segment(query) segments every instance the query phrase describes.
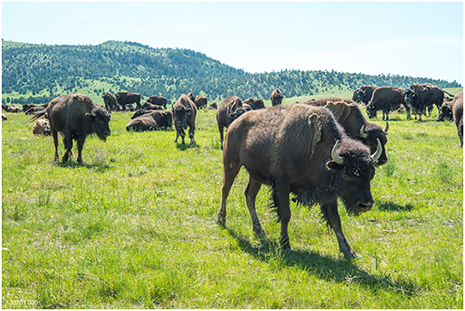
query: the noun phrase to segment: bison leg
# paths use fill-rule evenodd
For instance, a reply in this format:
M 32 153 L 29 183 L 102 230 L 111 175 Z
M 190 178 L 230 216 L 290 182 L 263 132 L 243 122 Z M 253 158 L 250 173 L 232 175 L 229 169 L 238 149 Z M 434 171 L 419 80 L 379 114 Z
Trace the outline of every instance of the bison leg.
M 82 163 L 82 152 L 84 144 L 86 137 L 84 136 L 82 136 L 78 138 L 77 141 L 78 154 L 77 161 L 78 163 Z
M 256 213 L 255 204 L 256 197 L 261 187 L 262 183 L 254 179 L 250 176 L 248 185 L 244 193 L 246 198 L 246 202 L 251 218 L 252 218 L 253 230 L 256 234 L 263 234 L 265 233 L 261 226 L 261 225 Z
M 54 159 L 55 161 L 58 160 L 59 156 L 58 155 L 58 132 L 53 128 L 51 128 L 51 130 L 53 138 L 55 149 L 55 154 Z
M 218 124 L 218 128 L 220 135 L 220 142 L 221 150 L 223 150 L 224 132 L 224 126 L 220 124 Z
M 274 203 L 277 208 L 277 213 L 281 223 L 281 230 L 280 243 L 283 250 L 291 250 L 288 233 L 288 224 L 290 220 L 291 216 L 290 206 L 289 199 L 289 189 L 288 185 L 279 183 L 280 182 L 275 182 L 273 189 L 273 199 Z
M 356 253 L 352 250 L 343 233 L 339 213 L 338 215 L 337 201 L 333 202 L 335 203 L 331 203 L 321 206 L 321 210 L 323 214 L 323 216 L 326 220 L 328 225 L 333 229 L 336 235 L 338 241 L 340 252 L 342 252 L 345 258 L 349 259 L 353 258 L 357 258 Z
M 63 142 L 65 150 L 65 152 L 62 158 L 62 162 L 67 162 L 69 158 L 70 154 L 72 157 L 72 146 L 73 148 L 72 135 L 69 133 L 63 133 L 64 135 Z
M 194 138 L 195 126 L 196 125 L 192 125 L 189 129 L 189 135 L 190 141 L 190 145 L 196 145 L 196 142 Z
M 233 183 L 241 167 L 240 162 L 231 162 L 224 159 L 224 170 L 222 190 L 222 197 L 220 211 L 219 209 L 217 224 L 224 226 L 226 222 L 226 201 Z

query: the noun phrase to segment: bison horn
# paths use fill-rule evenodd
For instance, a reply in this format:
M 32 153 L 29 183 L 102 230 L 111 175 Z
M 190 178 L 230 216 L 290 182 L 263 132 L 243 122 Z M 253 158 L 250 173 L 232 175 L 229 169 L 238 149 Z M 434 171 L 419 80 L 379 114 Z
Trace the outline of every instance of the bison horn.
M 373 160 L 373 162 L 377 162 L 380 157 L 382 153 L 382 145 L 379 138 L 377 138 L 377 149 L 375 153 L 371 156 Z
M 387 135 L 387 133 L 389 128 L 389 125 L 387 121 L 386 122 L 386 127 L 384 131 Z
M 360 132 L 360 136 L 365 139 L 368 138 L 368 135 L 365 131 L 365 125 L 362 125 Z
M 95 117 L 96 116 L 95 112 L 95 108 L 96 107 L 92 108 L 91 113 L 91 115 Z
M 344 158 L 339 156 L 336 151 L 337 151 L 338 148 L 340 143 L 340 140 L 337 140 L 332 150 L 331 156 L 332 156 L 333 161 L 340 165 L 342 165 L 344 160 Z

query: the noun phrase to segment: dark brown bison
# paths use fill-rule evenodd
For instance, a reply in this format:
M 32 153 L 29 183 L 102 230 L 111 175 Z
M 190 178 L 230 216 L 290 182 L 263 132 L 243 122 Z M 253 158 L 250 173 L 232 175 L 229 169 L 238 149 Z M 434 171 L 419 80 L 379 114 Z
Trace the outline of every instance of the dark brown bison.
M 199 109 L 200 109 L 207 106 L 207 97 L 200 95 L 198 95 L 195 99 L 195 101 L 194 102 L 198 110 Z
M 28 115 L 33 115 L 38 113 L 47 108 L 42 106 L 43 105 L 38 106 L 40 105 L 31 107 L 25 111 L 25 114 Z M 17 107 L 18 111 L 16 112 L 20 112 L 20 109 L 18 108 Z
M 216 101 L 214 101 L 209 105 L 208 109 L 211 110 L 217 110 L 218 107 Z
M 463 145 L 463 91 L 457 94 L 454 98 L 454 103 L 452 108 L 453 116 L 454 123 L 456 124 L 461 148 Z
M 141 106 L 141 110 L 145 109 L 148 110 L 163 110 L 163 106 L 155 104 L 152 103 L 147 101 L 148 102 L 146 102 Z
M 360 102 L 364 104 L 364 105 L 368 105 L 374 91 L 377 87 L 373 86 L 361 86 L 361 87 L 357 89 L 354 91 L 352 100 L 356 102 Z
M 42 109 L 46 109 L 49 103 L 45 103 L 45 104 L 38 105 L 32 104 L 25 104 L 22 106 L 22 110 L 23 112 L 27 112 L 30 108 L 35 107 L 40 107 Z M 9 105 L 12 106 L 14 105 Z
M 271 98 L 272 106 L 280 105 L 281 104 L 283 99 L 283 95 L 281 91 L 279 89 L 275 89 L 271 94 Z
M 324 106 L 329 102 L 344 102 L 348 104 L 356 104 L 355 101 L 351 100 L 352 99 L 347 99 L 336 97 L 329 97 L 331 98 L 313 99 L 307 100 L 307 101 L 303 103 L 307 104 L 310 104 L 314 106 Z
M 444 99 L 444 91 L 436 86 L 428 83 L 424 84 L 414 84 L 410 85 L 408 89 L 404 90 L 403 94 L 404 96 L 404 100 L 408 107 L 412 109 L 414 114 L 419 114 L 420 121 L 422 114 L 426 114 L 426 108 L 430 108 L 429 111 L 430 116 L 434 104 L 439 110 L 443 103 Z
M 126 105 L 134 103 L 136 103 L 136 109 L 141 109 L 141 106 L 140 101 L 142 97 L 142 95 L 138 93 L 128 92 L 117 92 L 116 95 L 117 101 L 118 103 L 121 107 L 124 112 L 126 109 Z
M 191 101 L 195 103 L 195 97 L 192 92 L 191 92 L 187 94 L 187 96 Z
M 133 119 L 127 124 L 126 129 L 128 132 L 132 130 L 133 131 L 150 131 L 157 130 L 158 126 L 157 122 L 154 119 L 150 114 L 145 114 Z
M 176 137 L 175 141 L 176 143 L 180 135 L 182 139 L 182 144 L 185 144 L 185 131 L 189 126 L 189 131 L 190 145 L 195 145 L 196 143 L 194 138 L 195 126 L 195 122 L 197 111 L 195 104 L 186 94 L 182 94 L 173 106 L 172 108 L 173 120 L 175 124 L 176 133 Z
M 22 110 L 14 105 L 4 104 L 2 104 L 2 110 L 3 108 L 6 112 L 19 113 L 23 111 L 26 112 L 25 110 Z M 37 107 L 36 105 L 30 104 L 33 107 Z M 44 109 L 43 107 L 42 109 Z
M 291 215 L 289 199 L 290 193 L 295 195 L 294 200 L 304 205 L 319 204 L 324 218 L 335 233 L 339 244 L 339 248 L 346 258 L 353 258 L 357 256 L 351 248 L 343 233 L 337 203 L 340 196 L 349 215 L 356 215 L 370 210 L 374 203 L 370 189 L 370 183 L 375 173 L 374 164 L 381 154 L 381 146 L 373 156 L 365 145 L 348 137 L 328 109 L 301 104 L 290 104 L 249 112 L 231 124 L 227 132 L 223 154 L 223 174 L 222 197 L 217 223 L 225 226 L 226 218 L 226 201 L 234 180 L 243 165 L 251 176 L 245 192 L 246 201 L 252 220 L 254 233 L 261 234 L 263 230 L 255 210 L 255 200 L 262 183 L 272 187 L 272 197 L 281 225 L 281 234 L 280 241 L 282 248 L 290 250 L 288 227 Z
M 326 101 L 324 98 L 316 101 L 308 101 L 304 103 L 315 106 L 323 106 L 329 109 L 333 114 L 336 120 L 344 129 L 347 135 L 351 138 L 360 141 L 364 144 L 369 147 L 371 152 L 374 153 L 378 148 L 378 141 L 381 141 L 382 153 L 375 165 L 378 166 L 385 164 L 388 159 L 386 153 L 385 146 L 387 142 L 388 123 L 384 131 L 380 126 L 365 119 L 357 104 L 351 100 L 343 101 Z
M 33 126 L 33 134 L 38 135 L 47 135 L 45 136 L 51 135 L 51 131 L 48 119 L 44 118 L 46 117 L 44 116 L 41 117 L 36 119 L 36 120 Z
M 218 128 L 220 134 L 220 138 L 221 150 L 223 150 L 223 142 L 224 128 L 228 128 L 230 124 L 240 116 L 247 111 L 244 109 L 242 100 L 236 96 L 229 96 L 219 103 L 216 116 Z
M 264 103 L 262 99 L 258 99 L 254 100 L 253 98 L 249 98 L 243 102 L 246 104 L 250 105 L 253 110 L 264 109 L 265 107 Z
M 171 129 L 172 125 L 172 113 L 171 111 L 149 110 L 139 110 L 130 118 L 133 119 L 133 120 L 143 115 L 151 115 L 154 120 L 155 120 L 157 124 L 157 128 L 159 129 L 163 128 L 164 129 Z
M 77 141 L 78 153 L 77 162 L 82 163 L 82 151 L 86 137 L 91 134 L 95 133 L 102 141 L 106 141 L 106 139 L 111 133 L 109 126 L 111 116 L 103 106 L 96 105 L 89 97 L 81 94 L 71 94 L 58 97 L 51 101 L 46 110 L 36 115 L 31 119 L 35 120 L 39 118 L 43 115 L 49 120 L 51 132 L 53 137 L 55 148 L 55 160 L 58 160 L 58 132 L 62 133 L 65 152 L 61 161 L 65 162 L 68 161 L 70 155 L 72 155 L 73 139 Z
M 374 91 L 371 99 L 367 106 L 367 113 L 369 118 L 373 118 L 376 117 L 376 112 L 381 109 L 383 113 L 383 120 L 389 120 L 389 113 L 391 110 L 398 109 L 400 105 L 404 103 L 403 89 L 396 87 L 377 87 Z M 407 119 L 410 119 L 410 109 L 408 106 L 404 105 L 407 111 Z
M 118 109 L 118 103 L 116 95 L 110 92 L 106 92 L 102 97 L 104 101 L 105 107 L 110 114 L 113 111 L 117 111 Z
M 168 99 L 164 97 L 160 96 L 150 96 L 147 100 L 147 102 L 153 104 L 153 105 L 162 106 L 165 110 L 167 107 Z

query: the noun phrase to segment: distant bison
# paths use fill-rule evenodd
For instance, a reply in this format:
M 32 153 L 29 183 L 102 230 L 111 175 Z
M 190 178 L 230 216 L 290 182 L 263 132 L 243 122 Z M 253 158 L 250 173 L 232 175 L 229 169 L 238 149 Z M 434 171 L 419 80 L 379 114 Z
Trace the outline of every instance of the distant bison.
M 195 104 L 186 94 L 182 94 L 173 106 L 172 108 L 173 118 L 174 123 L 175 121 L 176 137 L 175 141 L 176 143 L 180 135 L 182 139 L 182 144 L 185 144 L 185 131 L 189 126 L 189 131 L 190 145 L 195 145 L 196 143 L 194 136 L 195 130 L 195 122 L 197 111 Z
M 223 149 L 223 142 L 224 128 L 228 128 L 230 124 L 240 116 L 247 111 L 244 109 L 242 100 L 236 96 L 229 96 L 219 103 L 216 116 L 218 129 L 220 134 L 220 138 L 221 150 Z
M 394 109 L 399 109 L 400 105 L 404 103 L 403 89 L 396 87 L 377 87 L 374 91 L 371 99 L 367 106 L 367 113 L 369 118 L 373 118 L 376 117 L 376 113 L 378 110 L 382 110 L 383 116 L 383 120 L 389 120 L 389 112 Z M 407 111 L 407 119 L 410 119 L 410 109 L 408 106 L 404 105 Z
M 163 106 L 161 105 L 151 103 L 153 102 L 146 101 L 141 107 L 142 110 L 163 110 Z M 139 109 L 138 111 L 140 111 Z
M 262 99 L 258 99 L 254 100 L 253 98 L 249 98 L 243 102 L 245 103 L 243 104 L 248 104 L 253 110 L 264 109 L 265 107 L 264 103 Z
M 419 114 L 419 118 L 421 121 L 421 117 L 424 113 L 426 116 L 426 108 L 430 106 L 429 113 L 430 116 L 433 104 L 437 106 L 438 112 L 444 101 L 444 91 L 436 86 L 428 83 L 424 84 L 414 84 L 410 85 L 408 89 L 404 90 L 403 94 L 405 103 L 412 109 L 415 114 Z
M 102 97 L 104 101 L 105 107 L 106 108 L 108 112 L 117 111 L 118 109 L 118 104 L 116 95 L 110 92 L 106 92 Z
M 364 104 L 364 105 L 368 105 L 374 91 L 377 87 L 373 86 L 361 86 L 361 87 L 357 89 L 354 91 L 352 100 L 356 102 L 360 102 Z
M 283 99 L 283 95 L 281 91 L 279 89 L 275 89 L 272 93 L 270 99 L 271 97 L 272 106 L 280 105 L 281 104 Z
M 145 114 L 133 119 L 127 124 L 126 129 L 128 131 L 132 130 L 137 132 L 142 131 L 149 131 L 156 130 L 158 127 L 157 123 L 154 119 L 150 114 Z
M 227 131 L 223 155 L 223 179 L 221 205 L 218 215 L 217 223 L 224 226 L 226 222 L 226 201 L 234 181 L 243 165 L 251 176 L 245 192 L 246 202 L 252 221 L 254 233 L 260 234 L 264 232 L 256 213 L 255 199 L 263 183 L 272 187 L 272 198 L 281 226 L 280 243 L 283 249 L 290 249 L 288 226 L 291 217 L 290 204 L 290 193 L 295 195 L 294 200 L 301 204 L 311 206 L 319 203 L 324 220 L 334 230 L 339 244 L 339 248 L 346 258 L 357 257 L 343 234 L 337 204 L 340 196 L 349 215 L 355 215 L 371 210 L 374 204 L 370 189 L 370 183 L 375 174 L 374 164 L 381 154 L 381 147 L 372 155 L 365 145 L 349 138 L 328 109 L 301 104 L 277 106 L 249 112 L 232 123 Z
M 142 97 L 142 95 L 138 93 L 128 92 L 120 92 L 116 93 L 117 103 L 122 107 L 122 110 L 125 111 L 126 109 L 126 105 L 134 103 L 136 103 L 136 109 L 140 109 L 141 107 L 140 101 Z
M 164 97 L 160 96 L 150 96 L 147 100 L 147 102 L 158 106 L 162 106 L 165 110 L 167 107 L 168 99 Z
M 216 101 L 214 101 L 209 105 L 208 109 L 211 110 L 217 110 L 218 107 Z
M 33 121 L 44 115 L 49 120 L 51 132 L 53 137 L 55 148 L 55 160 L 58 160 L 58 132 L 62 132 L 65 152 L 61 161 L 66 162 L 72 154 L 71 150 L 73 146 L 73 139 L 77 141 L 78 153 L 77 163 L 82 163 L 82 151 L 86 137 L 91 134 L 95 133 L 102 141 L 106 141 L 106 138 L 110 136 L 111 132 L 109 126 L 111 116 L 103 106 L 95 105 L 93 101 L 87 96 L 80 94 L 62 95 L 52 100 L 45 111 L 34 116 Z
M 195 99 L 195 101 L 194 102 L 198 110 L 199 109 L 200 109 L 207 106 L 207 97 L 200 95 L 198 95 Z

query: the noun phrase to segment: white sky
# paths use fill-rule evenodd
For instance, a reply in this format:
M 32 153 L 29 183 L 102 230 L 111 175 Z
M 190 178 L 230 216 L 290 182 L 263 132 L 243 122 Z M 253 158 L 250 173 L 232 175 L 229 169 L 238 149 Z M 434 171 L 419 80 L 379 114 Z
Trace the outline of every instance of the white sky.
M 463 83 L 463 2 L 196 2 L 2 2 L 2 39 L 32 43 L 59 44 L 99 44 L 108 40 L 132 41 L 158 48 L 166 47 L 191 49 L 250 73 L 277 71 L 287 69 L 314 70 L 331 70 L 369 74 L 396 74 L 447 80 Z

